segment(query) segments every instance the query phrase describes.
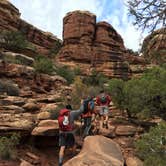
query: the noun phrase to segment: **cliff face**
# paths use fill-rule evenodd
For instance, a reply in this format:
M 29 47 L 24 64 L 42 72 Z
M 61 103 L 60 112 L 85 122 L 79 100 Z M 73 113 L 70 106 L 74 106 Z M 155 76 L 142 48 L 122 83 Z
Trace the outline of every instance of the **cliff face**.
M 61 42 L 61 41 L 50 33 L 44 32 L 40 30 L 32 25 L 21 19 L 20 20 L 20 15 L 19 10 L 12 5 L 9 1 L 5 0 L 1 0 L 0 3 L 0 31 L 5 30 L 17 31 L 21 31 L 26 37 L 28 41 L 32 42 L 35 46 L 38 52 L 45 54 L 45 53 L 47 54 L 49 50 L 50 49 L 54 47 L 56 42 Z
M 143 65 L 145 63 L 144 59 L 142 60 L 138 57 L 132 57 L 132 60 L 128 55 L 124 45 L 123 40 L 121 37 L 111 25 L 106 22 L 100 22 L 96 23 L 96 16 L 90 12 L 82 11 L 76 11 L 68 13 L 64 18 L 63 21 L 63 46 L 60 52 L 59 51 L 59 55 L 58 62 L 74 67 L 79 66 L 82 71 L 86 74 L 90 73 L 91 69 L 94 69 L 110 77 L 115 77 L 119 78 L 126 77 L 131 77 L 132 73 L 129 65 L 125 65 L 127 60 L 129 64 L 139 64 Z
M 151 34 L 147 36 L 144 40 L 143 44 L 142 49 L 143 54 L 146 60 L 152 63 L 158 64 L 165 63 L 166 61 L 166 28 L 162 28 L 160 29 L 159 29 L 155 31 Z

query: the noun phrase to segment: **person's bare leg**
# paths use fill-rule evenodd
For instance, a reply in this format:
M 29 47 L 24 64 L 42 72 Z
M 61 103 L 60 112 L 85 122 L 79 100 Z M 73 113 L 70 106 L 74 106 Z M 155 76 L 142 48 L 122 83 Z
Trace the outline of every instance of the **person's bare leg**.
M 64 154 L 65 150 L 65 146 L 61 146 L 60 148 L 59 155 L 59 166 L 62 166 L 63 162 Z
M 100 129 L 102 129 L 103 128 L 104 118 L 102 114 L 100 117 Z
M 109 119 L 107 114 L 106 116 L 105 114 L 104 124 L 108 130 L 108 119 Z

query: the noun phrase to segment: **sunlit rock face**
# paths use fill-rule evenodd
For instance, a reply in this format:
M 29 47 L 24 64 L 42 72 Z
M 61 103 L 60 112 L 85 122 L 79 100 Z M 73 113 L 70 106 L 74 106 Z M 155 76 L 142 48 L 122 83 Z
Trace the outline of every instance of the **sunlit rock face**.
M 130 67 L 130 63 L 139 64 L 141 65 L 145 63 L 144 59 L 140 60 L 141 59 L 137 57 L 130 56 L 126 49 L 122 38 L 114 28 L 109 23 L 105 22 L 96 22 L 96 16 L 88 11 L 76 11 L 68 13 L 64 18 L 63 21 L 63 46 L 59 53 L 59 57 L 57 59 L 60 63 L 71 66 L 73 68 L 79 66 L 85 75 L 90 74 L 93 68 L 97 71 L 101 72 L 105 75 L 112 78 L 130 78 L 132 74 Z
M 166 61 L 166 28 L 162 28 L 160 29 L 159 29 L 155 31 L 146 37 L 144 40 L 142 48 L 143 54 L 146 60 L 151 63 L 158 64 L 165 63 Z

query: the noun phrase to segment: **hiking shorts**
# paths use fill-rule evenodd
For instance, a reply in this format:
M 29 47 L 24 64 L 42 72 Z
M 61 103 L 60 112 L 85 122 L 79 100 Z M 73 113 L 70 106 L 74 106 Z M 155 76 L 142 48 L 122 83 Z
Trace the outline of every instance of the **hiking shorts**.
M 59 146 L 63 146 L 70 147 L 74 146 L 75 142 L 75 139 L 73 133 L 59 133 Z
M 100 108 L 99 115 L 103 116 L 104 115 L 108 115 L 109 109 L 107 106 L 101 106 Z

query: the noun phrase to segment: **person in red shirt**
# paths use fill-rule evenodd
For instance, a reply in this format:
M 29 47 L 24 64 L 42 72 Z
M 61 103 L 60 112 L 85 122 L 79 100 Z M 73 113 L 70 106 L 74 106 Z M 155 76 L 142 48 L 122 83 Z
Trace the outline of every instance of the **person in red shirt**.
M 105 90 L 101 90 L 100 93 L 96 98 L 96 104 L 98 108 L 100 119 L 100 128 L 107 128 L 108 130 L 108 117 L 109 109 L 109 105 L 111 101 L 111 97 L 107 94 L 103 91 Z

